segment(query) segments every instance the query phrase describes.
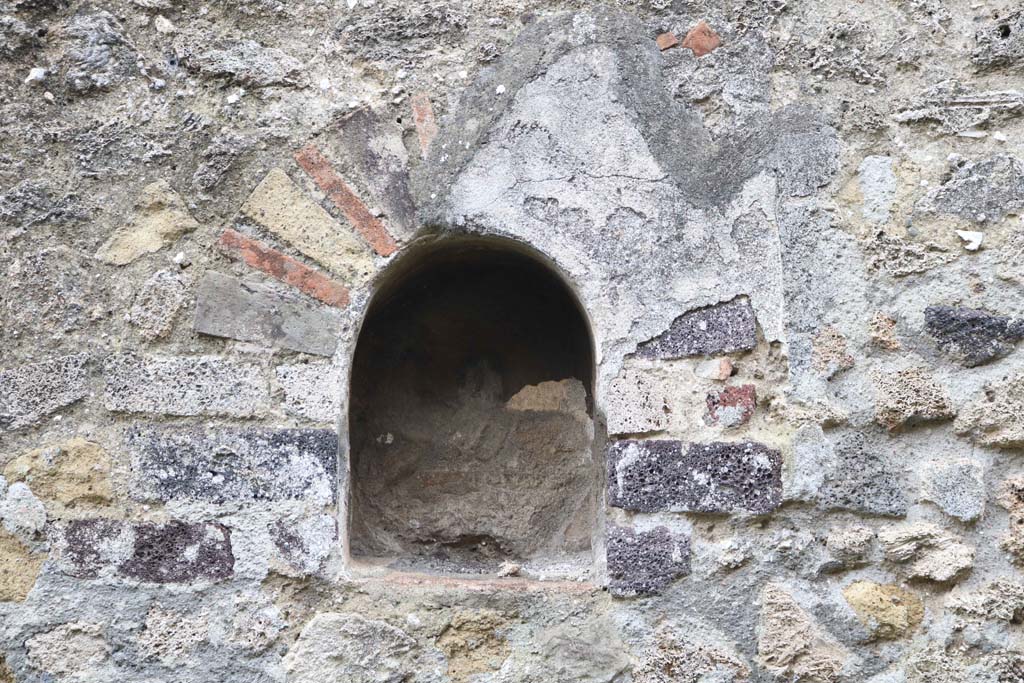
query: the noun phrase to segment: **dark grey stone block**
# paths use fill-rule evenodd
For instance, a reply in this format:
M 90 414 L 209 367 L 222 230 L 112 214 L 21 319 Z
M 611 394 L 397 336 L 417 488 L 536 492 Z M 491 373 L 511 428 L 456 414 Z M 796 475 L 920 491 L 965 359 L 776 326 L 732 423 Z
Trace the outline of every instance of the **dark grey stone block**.
M 689 356 L 710 355 L 753 349 L 756 345 L 756 318 L 748 300 L 744 298 L 736 298 L 731 301 L 690 311 L 676 318 L 667 331 L 652 339 L 638 345 L 636 355 L 641 358 L 662 359 L 675 359 Z
M 862 434 L 850 433 L 835 444 L 836 461 L 819 494 L 819 505 L 825 509 L 852 511 L 883 516 L 899 517 L 906 515 L 907 503 L 900 475 L 884 456 L 877 452 L 877 448 L 870 446 Z
M 246 282 L 209 270 L 204 276 L 198 289 L 194 329 L 203 334 L 265 344 L 317 355 L 331 356 L 336 349 L 340 328 L 340 317 L 336 310 L 314 302 L 296 293 L 289 293 L 272 286 Z
M 1006 355 L 1012 351 L 1015 343 L 1024 337 L 1024 320 L 1014 321 L 1010 318 L 991 314 L 981 310 L 940 305 L 925 308 L 925 323 L 927 332 L 935 339 L 940 350 L 954 357 L 966 367 L 974 367 Z
M 675 580 L 690 574 L 690 540 L 687 536 L 671 534 L 665 527 L 658 527 L 646 532 L 636 532 L 629 528 L 610 525 L 607 531 L 606 555 L 609 578 L 609 589 L 614 596 L 629 597 L 647 595 L 659 592 Z
M 607 453 L 609 505 L 642 512 L 669 511 L 719 513 L 746 512 L 765 514 L 777 508 L 781 502 L 782 488 L 781 472 L 782 458 L 779 452 L 756 442 L 692 444 L 685 449 L 680 441 L 662 440 L 625 440 L 610 444 Z
M 127 432 L 126 441 L 131 457 L 132 498 L 141 501 L 195 500 L 208 502 L 304 500 L 323 505 L 334 503 L 336 488 L 338 440 L 335 431 L 319 429 L 223 428 L 169 428 L 136 425 Z

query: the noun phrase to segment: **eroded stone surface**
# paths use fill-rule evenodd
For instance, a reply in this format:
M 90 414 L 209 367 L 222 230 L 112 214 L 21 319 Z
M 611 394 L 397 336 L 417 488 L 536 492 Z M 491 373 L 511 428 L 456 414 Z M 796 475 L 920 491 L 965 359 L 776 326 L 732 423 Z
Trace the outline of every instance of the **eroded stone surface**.
M 954 429 L 958 434 L 965 435 L 976 443 L 997 448 L 1018 448 L 1024 445 L 1024 374 L 1015 374 L 985 385 L 984 395 L 976 398 L 970 402 L 960 411 L 954 424 Z
M 780 453 L 756 442 L 690 444 L 684 449 L 682 442 L 670 440 L 625 440 L 611 443 L 607 450 L 609 505 L 644 512 L 663 510 L 728 513 L 733 512 L 768 513 L 780 505 L 782 490 Z
M 892 431 L 921 423 L 949 419 L 954 416 L 953 407 L 947 392 L 924 368 L 910 368 L 893 372 L 876 372 L 873 376 L 876 401 L 876 421 Z
M 981 310 L 946 306 L 929 306 L 925 311 L 925 322 L 927 331 L 935 340 L 941 350 L 957 359 L 967 367 L 977 366 L 1009 354 L 1017 341 L 1024 337 L 1024 320 L 1017 321 L 1005 316 L 994 315 Z
M 305 500 L 321 504 L 330 504 L 335 498 L 335 478 L 338 444 L 337 435 L 331 430 L 272 429 L 268 428 L 191 428 L 181 429 L 139 425 L 130 429 L 126 435 L 125 444 L 131 456 L 131 496 L 140 501 L 190 500 L 215 502 L 244 501 Z
M 783 586 L 769 582 L 760 593 L 761 610 L 758 626 L 757 652 L 760 664 L 776 676 L 795 681 L 835 681 L 850 653 L 822 629 Z
M 12 460 L 5 466 L 3 473 L 8 482 L 25 482 L 45 503 L 51 516 L 59 517 L 66 513 L 71 514 L 78 510 L 104 506 L 111 502 L 113 493 L 110 477 L 110 457 L 101 446 L 81 438 L 74 438 L 69 441 L 28 452 Z
M 637 356 L 641 358 L 651 358 L 668 359 L 702 355 L 711 355 L 752 349 L 756 344 L 756 321 L 754 313 L 748 301 L 739 299 L 688 312 L 674 320 L 668 330 L 656 337 L 637 346 Z
M 926 484 L 925 497 L 940 507 L 947 514 L 966 523 L 979 519 L 984 512 L 987 493 L 985 486 L 983 467 L 973 460 L 959 460 L 948 462 L 942 462 L 932 465 L 926 473 Z
M 147 280 L 136 295 L 127 316 L 128 321 L 136 327 L 143 338 L 150 341 L 166 337 L 171 331 L 177 315 L 185 301 L 188 285 L 187 278 L 170 270 L 163 270 L 156 273 Z
M 657 527 L 649 531 L 635 531 L 629 528 L 610 525 L 607 530 L 607 563 L 610 582 L 609 587 L 613 594 L 620 597 L 628 597 L 658 593 L 678 578 L 688 575 L 690 571 L 690 542 L 688 537 L 673 533 L 664 527 Z
M 710 424 L 715 424 L 725 427 L 737 427 L 747 423 L 753 414 L 756 407 L 756 390 L 754 385 L 728 386 L 717 392 L 708 394 L 706 398 L 707 410 L 704 421 Z
M 413 670 L 410 656 L 417 642 L 403 631 L 382 621 L 368 619 L 353 613 L 318 613 L 306 624 L 285 657 L 283 663 L 289 681 L 296 683 L 318 683 L 326 678 L 341 683 L 387 683 L 407 678 Z
M 38 363 L 28 364 L 0 371 L 0 431 L 17 429 L 37 423 L 45 416 L 85 397 L 89 392 L 87 365 L 89 358 L 86 354 L 76 354 Z
M 920 624 L 924 616 L 924 608 L 920 597 L 911 592 L 890 584 L 880 584 L 869 581 L 856 581 L 843 588 L 843 596 L 865 626 L 877 639 L 893 639 L 906 636 Z
M 887 559 L 898 564 L 907 564 L 907 578 L 927 580 L 942 583 L 953 582 L 962 578 L 974 565 L 975 550 L 965 544 L 953 534 L 933 524 L 920 522 L 885 527 L 879 533 L 879 539 Z
M 14 601 L 19 602 L 24 600 L 33 586 L 46 558 L 45 553 L 32 552 L 17 536 L 0 528 L 0 602 Z
M 195 230 L 199 225 L 189 212 L 181 196 L 172 189 L 167 181 L 160 180 L 143 188 L 134 206 L 134 213 L 126 224 L 117 230 L 111 238 L 97 251 L 97 258 L 107 263 L 123 266 L 147 254 L 156 252 L 174 242 L 183 235 Z

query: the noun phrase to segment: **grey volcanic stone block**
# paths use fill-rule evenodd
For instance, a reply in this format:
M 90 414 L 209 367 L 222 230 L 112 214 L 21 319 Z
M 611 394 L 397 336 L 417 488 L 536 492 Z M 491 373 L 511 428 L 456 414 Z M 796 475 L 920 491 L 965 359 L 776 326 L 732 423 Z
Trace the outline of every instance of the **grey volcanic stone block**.
M 88 395 L 88 374 L 86 368 L 89 358 L 86 354 L 75 354 L 48 361 L 24 365 L 6 370 L 0 371 L 0 432 L 16 429 L 37 423 L 41 418 Z
M 104 405 L 108 410 L 128 412 L 185 416 L 206 415 L 221 415 L 235 417 L 250 417 L 265 411 L 269 403 L 269 389 L 261 368 L 255 364 L 239 363 L 212 356 L 188 357 L 143 357 L 128 353 L 109 356 L 104 365 L 105 384 Z
M 215 581 L 231 577 L 235 571 L 230 529 L 218 523 L 189 523 L 178 521 L 163 523 L 136 523 L 107 519 L 85 519 L 72 521 L 59 530 L 54 544 L 59 550 L 58 568 L 64 573 L 79 578 L 95 578 L 108 569 L 123 577 L 154 583 L 184 583 L 200 580 Z
M 610 444 L 607 453 L 609 505 L 642 512 L 671 511 L 718 513 L 745 512 L 765 514 L 780 506 L 782 492 L 781 453 L 756 442 L 692 444 L 685 449 L 679 440 L 625 440 Z
M 1015 343 L 1024 337 L 1024 320 L 1014 321 L 1010 318 L 991 314 L 981 310 L 938 305 L 925 308 L 925 322 L 928 333 L 935 339 L 940 350 L 958 359 L 964 366 L 975 367 L 1012 352 Z
M 863 434 L 852 433 L 837 441 L 835 445 L 836 458 L 832 468 L 826 475 L 824 484 L 819 494 L 819 505 L 825 509 L 846 510 L 882 516 L 904 516 L 907 510 L 907 502 L 900 475 L 885 456 L 878 452 L 878 447 L 868 443 Z
M 298 294 L 292 294 L 270 286 L 247 282 L 219 273 L 210 271 L 205 274 L 198 289 L 194 329 L 203 334 L 265 344 L 317 355 L 331 356 L 336 348 L 340 324 L 340 314 L 334 309 L 314 302 Z
M 332 430 L 251 428 L 187 429 L 135 426 L 128 431 L 126 441 L 131 457 L 131 494 L 134 499 L 144 501 L 190 500 L 207 502 L 305 500 L 318 504 L 330 504 L 335 500 L 338 444 L 337 434 Z
M 637 356 L 641 358 L 672 359 L 690 356 L 719 354 L 751 349 L 756 346 L 756 318 L 749 301 L 744 298 L 737 298 L 731 301 L 690 311 L 675 319 L 666 332 L 637 346 Z
M 630 528 L 610 525 L 607 531 L 606 555 L 609 578 L 609 589 L 614 596 L 629 597 L 647 595 L 659 592 L 675 580 L 690 574 L 690 540 L 688 536 L 672 534 L 664 527 L 658 527 L 646 532 L 636 532 Z

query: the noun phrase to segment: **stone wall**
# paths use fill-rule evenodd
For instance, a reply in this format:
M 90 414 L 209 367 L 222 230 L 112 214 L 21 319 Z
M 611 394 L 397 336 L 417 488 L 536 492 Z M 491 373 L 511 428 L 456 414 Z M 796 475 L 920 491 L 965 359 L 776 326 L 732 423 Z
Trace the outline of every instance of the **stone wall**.
M 346 0 L 342 2 L 0 0 L 0 606 L 0 681 L 236 681 L 671 682 L 749 681 L 998 682 L 1024 679 L 1024 357 L 1018 347 L 1024 334 L 1024 12 L 1010 1 L 914 0 L 782 2 Z M 601 506 L 590 530 L 594 565 L 574 580 L 548 580 L 511 565 L 488 577 L 357 568 L 349 557 L 349 374 L 360 326 L 374 295 L 423 245 L 478 237 L 518 245 L 571 286 L 589 320 L 596 365 L 588 408 L 603 463 Z

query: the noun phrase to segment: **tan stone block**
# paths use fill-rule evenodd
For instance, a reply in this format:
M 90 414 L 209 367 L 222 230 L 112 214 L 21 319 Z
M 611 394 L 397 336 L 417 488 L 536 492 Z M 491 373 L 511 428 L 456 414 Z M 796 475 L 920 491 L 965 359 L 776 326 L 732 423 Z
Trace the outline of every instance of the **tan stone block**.
M 4 477 L 10 482 L 25 482 L 36 496 L 43 501 L 51 517 L 62 517 L 68 508 L 85 508 L 107 505 L 112 499 L 109 456 L 99 445 L 80 438 L 74 438 L 64 443 L 31 451 L 20 456 L 8 463 L 4 470 Z
M 144 187 L 135 204 L 134 213 L 129 222 L 119 229 L 97 252 L 96 257 L 102 261 L 115 265 L 125 265 L 148 253 L 154 253 L 177 240 L 181 236 L 198 228 L 199 224 L 189 213 L 183 200 L 164 179 Z
M 921 599 L 913 593 L 891 584 L 880 584 L 869 581 L 857 581 L 844 588 L 843 595 L 862 623 L 879 639 L 894 639 L 907 635 L 921 623 L 924 615 L 924 609 Z
M 241 213 L 287 242 L 304 254 L 334 272 L 355 281 L 362 281 L 373 272 L 373 261 L 369 248 L 347 228 L 341 225 L 325 210 L 310 198 L 281 169 L 272 169 L 254 190 L 241 208 Z
M 15 536 L 0 528 L 0 602 L 20 602 L 24 600 L 34 585 L 46 557 L 45 553 L 33 553 Z

